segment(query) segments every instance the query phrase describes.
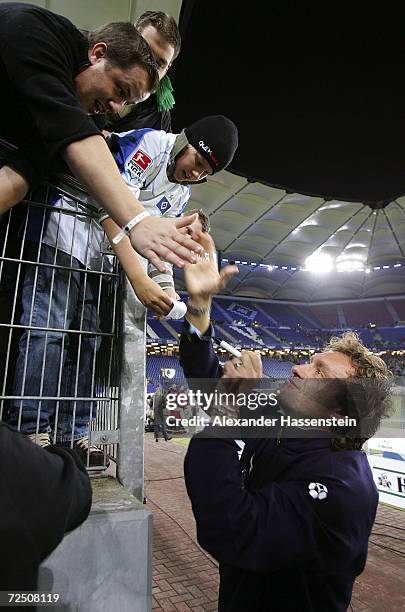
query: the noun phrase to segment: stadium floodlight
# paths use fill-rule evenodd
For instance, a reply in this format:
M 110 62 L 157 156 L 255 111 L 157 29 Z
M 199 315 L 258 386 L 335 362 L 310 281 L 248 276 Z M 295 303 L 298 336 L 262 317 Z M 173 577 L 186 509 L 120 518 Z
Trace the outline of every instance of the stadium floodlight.
M 347 272 L 360 271 L 364 271 L 364 258 L 358 255 L 349 256 L 343 257 L 336 263 L 336 268 L 338 272 Z
M 333 267 L 333 261 L 331 256 L 325 253 L 317 251 L 305 259 L 305 266 L 306 270 L 319 274 L 323 274 L 332 271 Z

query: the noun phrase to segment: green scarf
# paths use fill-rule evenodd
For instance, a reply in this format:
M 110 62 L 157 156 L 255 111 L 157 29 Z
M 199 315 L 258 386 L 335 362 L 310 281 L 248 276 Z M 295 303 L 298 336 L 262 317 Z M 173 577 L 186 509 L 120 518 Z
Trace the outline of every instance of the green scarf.
M 172 109 L 175 103 L 175 100 L 172 94 L 173 88 L 169 77 L 166 74 L 159 83 L 156 93 L 157 107 L 160 112 L 165 111 Z

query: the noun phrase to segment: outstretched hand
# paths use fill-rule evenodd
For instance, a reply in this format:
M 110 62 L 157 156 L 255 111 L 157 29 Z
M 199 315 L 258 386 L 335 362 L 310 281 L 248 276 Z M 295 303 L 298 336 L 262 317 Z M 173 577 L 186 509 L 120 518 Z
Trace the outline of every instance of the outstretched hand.
M 201 252 L 201 246 L 189 236 L 188 228 L 192 222 L 196 220 L 197 214 L 179 218 L 180 219 L 148 216 L 132 229 L 130 233 L 130 240 L 133 247 L 136 251 L 148 259 L 159 271 L 164 272 L 166 268 L 164 261 L 171 263 L 177 267 L 182 268 L 186 262 L 197 262 L 197 254 Z
M 185 283 L 190 299 L 196 297 L 208 299 L 225 287 L 227 283 L 239 270 L 236 265 L 228 265 L 219 272 L 217 262 L 217 256 L 214 242 L 212 238 L 208 233 L 203 233 L 200 239 L 200 243 L 204 250 L 202 254 L 198 256 L 196 264 L 185 264 L 184 271 Z

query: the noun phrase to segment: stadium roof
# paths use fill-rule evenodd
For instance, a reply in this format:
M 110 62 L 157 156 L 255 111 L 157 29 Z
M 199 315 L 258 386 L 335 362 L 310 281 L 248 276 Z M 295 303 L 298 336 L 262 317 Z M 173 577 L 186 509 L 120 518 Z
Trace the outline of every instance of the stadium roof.
M 305 300 L 346 299 L 404 293 L 405 281 L 405 89 L 405 39 L 401 31 L 403 21 L 393 6 L 373 8 L 369 3 L 324 5 L 290 2 L 253 5 L 183 0 L 181 18 L 183 49 L 176 63 L 174 124 L 176 131 L 203 115 L 222 113 L 233 119 L 239 128 L 240 146 L 228 172 L 224 172 L 193 188 L 191 206 L 200 206 L 209 213 L 217 246 L 224 258 L 263 265 L 241 265 L 240 274 L 229 287 L 235 294 L 277 299 Z M 330 257 L 333 269 L 328 275 L 290 269 L 308 266 L 305 259 L 312 254 Z M 325 262 L 317 259 L 312 262 L 317 272 Z M 343 272 L 358 267 L 360 271 Z
M 405 286 L 405 197 L 392 201 L 385 209 L 374 210 L 361 203 L 338 201 L 290 193 L 245 179 L 226 171 L 213 177 L 205 184 L 194 186 L 188 208 L 202 207 L 210 216 L 213 237 L 223 259 L 230 261 L 239 261 L 240 272 L 227 290 L 237 295 L 249 295 L 266 298 L 308 301 L 365 297 L 402 294 Z M 315 264 L 315 270 L 301 270 L 308 267 L 305 260 L 314 253 L 330 256 L 334 268 L 329 272 L 321 273 L 322 260 Z

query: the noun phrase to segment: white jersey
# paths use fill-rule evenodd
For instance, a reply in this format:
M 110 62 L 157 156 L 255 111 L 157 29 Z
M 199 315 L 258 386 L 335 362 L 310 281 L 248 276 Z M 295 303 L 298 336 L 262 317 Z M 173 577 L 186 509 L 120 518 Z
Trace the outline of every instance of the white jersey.
M 190 186 L 169 182 L 166 172 L 176 135 L 149 129 L 140 129 L 119 134 L 113 133 L 111 136 L 110 147 L 119 169 L 121 175 L 128 187 L 151 215 L 173 217 L 181 217 L 190 196 Z M 54 207 L 77 211 L 76 215 L 50 213 L 43 239 L 44 244 L 55 247 L 73 256 L 89 269 L 101 269 L 101 246 L 104 240 L 104 232 L 95 219 L 84 215 L 85 209 L 66 196 L 61 195 L 55 203 Z M 95 205 L 94 200 L 88 199 L 89 203 Z

